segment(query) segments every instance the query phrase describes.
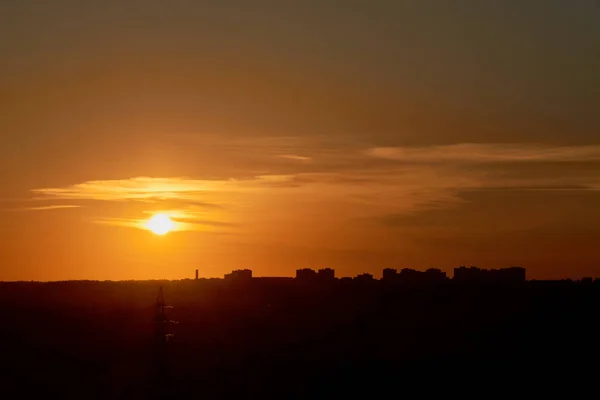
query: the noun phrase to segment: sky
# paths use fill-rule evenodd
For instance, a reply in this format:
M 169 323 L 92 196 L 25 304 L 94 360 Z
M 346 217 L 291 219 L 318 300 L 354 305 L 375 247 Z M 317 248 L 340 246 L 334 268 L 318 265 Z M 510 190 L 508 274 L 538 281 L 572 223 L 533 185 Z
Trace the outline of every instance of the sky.
M 462 264 L 494 269 L 518 265 L 527 268 L 528 278 L 550 279 L 600 276 L 600 7 L 598 0 L 412 1 L 259 1 L 132 1 L 25 0 L 0 2 L 0 280 L 133 279 L 192 278 L 196 268 L 203 277 L 221 277 L 232 269 L 251 268 L 256 276 L 293 276 L 297 268 L 335 268 L 338 277 L 366 272 L 380 277 L 383 268 L 439 268 L 449 273 Z M 156 213 L 168 214 L 175 223 L 175 231 L 158 236 L 146 229 L 146 221 Z

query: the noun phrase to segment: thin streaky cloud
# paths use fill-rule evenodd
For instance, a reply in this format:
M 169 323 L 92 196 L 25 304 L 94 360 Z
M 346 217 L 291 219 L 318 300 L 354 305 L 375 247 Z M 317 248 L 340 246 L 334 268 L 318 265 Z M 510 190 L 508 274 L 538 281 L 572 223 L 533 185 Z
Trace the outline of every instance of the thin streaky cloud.
M 41 211 L 48 210 L 65 209 L 80 208 L 83 206 L 79 205 L 47 205 L 49 206 L 28 207 L 21 208 L 18 210 L 22 210 Z
M 291 195 L 293 199 L 306 194 L 313 200 L 328 202 L 334 199 L 345 202 L 358 202 L 413 209 L 416 205 L 434 202 L 438 199 L 451 203 L 459 201 L 457 194 L 464 191 L 488 188 L 536 188 L 581 186 L 583 190 L 594 190 L 595 180 L 590 182 L 589 178 L 551 176 L 542 178 L 528 179 L 517 177 L 507 177 L 478 169 L 432 165 L 408 165 L 365 172 L 359 169 L 338 173 L 325 172 L 263 175 L 251 179 L 201 180 L 178 178 L 135 178 L 120 180 L 90 181 L 62 188 L 36 189 L 33 193 L 42 193 L 49 198 L 86 200 L 146 202 L 150 199 L 163 210 L 174 211 L 182 218 L 205 219 L 207 211 L 193 205 L 205 202 L 208 195 L 215 204 L 229 204 L 228 210 L 247 206 L 257 196 L 268 196 Z M 361 195 L 365 198 L 358 201 L 357 195 Z
M 60 187 L 35 189 L 31 192 L 39 198 L 67 203 L 83 201 L 130 202 L 145 206 L 142 217 L 159 212 L 166 213 L 179 224 L 177 230 L 192 231 L 245 231 L 253 226 L 264 225 L 264 218 L 274 219 L 273 215 L 290 215 L 287 211 L 291 205 L 303 205 L 295 208 L 293 218 L 302 221 L 312 218 L 329 218 L 331 207 L 336 207 L 337 213 L 333 219 L 345 219 L 384 214 L 411 214 L 433 209 L 450 208 L 465 205 L 464 192 L 483 190 L 536 190 L 545 191 L 572 190 L 591 191 L 600 189 L 598 184 L 600 176 L 588 173 L 552 171 L 533 177 L 527 174 L 519 174 L 519 162 L 530 161 L 543 162 L 600 160 L 600 146 L 499 145 L 493 144 L 460 144 L 445 146 L 377 148 L 346 153 L 354 157 L 354 161 L 332 171 L 327 168 L 329 157 L 319 157 L 321 168 L 308 171 L 274 169 L 255 176 L 236 179 L 196 179 L 180 177 L 139 177 L 111 180 L 93 180 Z M 101 215 L 97 223 L 145 229 L 146 219 L 116 219 Z M 490 168 L 484 163 L 507 163 Z M 383 157 L 397 162 L 380 162 Z M 481 167 L 474 168 L 472 163 L 479 163 Z
M 183 223 L 192 225 L 192 224 L 204 226 L 221 227 L 234 227 L 238 226 L 237 224 L 228 222 L 223 222 L 206 220 L 202 220 L 194 218 L 187 219 L 185 218 L 176 218 L 173 220 L 179 223 Z
M 214 193 L 239 192 L 246 192 L 256 190 L 262 190 L 265 186 L 291 179 L 289 175 L 265 175 L 250 179 L 205 180 L 182 178 L 161 178 L 139 177 L 117 180 L 101 180 L 89 181 L 64 187 L 32 189 L 32 193 L 43 198 L 56 198 L 78 200 L 121 201 L 128 200 L 148 202 L 153 201 L 190 200 L 195 202 L 204 201 L 204 197 Z
M 225 221 L 218 221 L 207 219 L 215 216 L 215 213 L 211 212 L 210 213 L 202 210 L 198 210 L 192 207 L 191 208 L 176 210 L 173 209 L 169 210 L 146 210 L 142 213 L 149 215 L 164 214 L 168 216 L 174 221 L 182 223 L 224 227 L 233 227 L 238 225 L 234 223 Z
M 526 162 L 571 162 L 600 161 L 600 146 L 596 145 L 576 146 L 554 146 L 539 144 L 491 144 L 461 143 L 460 144 L 417 147 L 377 147 L 366 150 L 366 154 L 373 157 L 399 161 L 407 163 L 429 163 L 444 162 L 467 163 Z
M 206 221 L 200 222 L 194 222 L 180 221 L 176 219 L 173 219 L 174 226 L 171 231 L 176 232 L 208 232 L 206 231 L 214 232 L 209 228 L 228 227 L 230 226 L 222 223 Z M 120 227 L 134 228 L 146 231 L 149 231 L 147 219 L 119 218 L 103 218 L 92 221 L 97 224 Z
M 505 192 L 514 191 L 518 192 L 533 191 L 562 192 L 574 191 L 575 192 L 591 191 L 596 190 L 593 186 L 580 186 L 558 187 L 508 187 L 501 186 L 497 187 L 484 187 L 464 191 L 486 191 L 490 192 L 494 191 L 499 192 Z
M 301 162 L 311 162 L 312 158 L 310 157 L 298 155 L 290 154 L 282 154 L 275 156 L 278 158 L 291 160 Z

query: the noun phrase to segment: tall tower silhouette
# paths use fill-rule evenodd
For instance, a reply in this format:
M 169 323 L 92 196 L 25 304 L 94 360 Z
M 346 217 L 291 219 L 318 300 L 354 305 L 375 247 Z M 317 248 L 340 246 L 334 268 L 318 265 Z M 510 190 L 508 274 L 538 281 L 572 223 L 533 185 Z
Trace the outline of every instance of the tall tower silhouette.
M 157 298 L 156 305 L 155 323 L 156 329 L 155 329 L 157 345 L 160 347 L 166 347 L 168 342 L 169 338 L 173 336 L 169 331 L 168 326 L 174 321 L 170 321 L 167 317 L 167 310 L 173 308 L 173 307 L 165 304 L 163 291 L 162 286 L 159 289 L 159 293 Z
M 173 335 L 169 329 L 169 325 L 177 322 L 169 320 L 167 310 L 174 307 L 165 304 L 163 290 L 161 285 L 156 302 L 156 309 L 154 319 L 155 328 L 154 333 L 154 371 L 152 379 L 153 385 L 153 394 L 155 398 L 165 398 L 167 394 L 169 377 L 169 342 Z

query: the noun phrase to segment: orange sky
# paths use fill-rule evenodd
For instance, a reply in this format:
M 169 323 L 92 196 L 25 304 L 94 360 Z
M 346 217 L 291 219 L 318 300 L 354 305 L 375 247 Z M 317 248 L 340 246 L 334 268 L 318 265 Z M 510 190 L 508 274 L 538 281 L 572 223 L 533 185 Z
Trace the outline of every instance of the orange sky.
M 525 266 L 531 278 L 600 276 L 600 135 L 598 61 L 598 3 L 583 1 L 572 7 L 556 1 L 496 5 L 473 2 L 444 7 L 437 2 L 377 2 L 340 9 L 326 0 L 308 7 L 275 2 L 252 6 L 231 0 L 208 6 L 185 1 L 172 6 L 162 2 L 107 2 L 100 7 L 69 0 L 58 5 L 40 1 L 0 6 L 0 171 L 0 280 L 191 278 L 198 267 L 201 276 L 218 277 L 235 268 L 252 268 L 256 275 L 292 276 L 297 268 L 335 267 L 338 276 L 369 272 L 378 276 L 385 267 L 440 268 L 448 272 L 462 264 L 486 267 Z M 170 214 L 179 229 L 161 237 L 139 227 L 158 211 Z

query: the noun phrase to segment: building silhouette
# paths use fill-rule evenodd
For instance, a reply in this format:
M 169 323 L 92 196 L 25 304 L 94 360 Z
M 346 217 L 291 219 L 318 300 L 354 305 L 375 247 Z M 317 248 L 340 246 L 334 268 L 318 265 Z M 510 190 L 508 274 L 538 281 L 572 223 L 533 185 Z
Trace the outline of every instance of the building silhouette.
M 463 266 L 454 269 L 454 274 L 453 281 L 458 282 L 522 282 L 526 281 L 526 270 L 521 267 L 514 267 L 499 269 L 482 269 L 474 266 L 468 267 Z
M 395 282 L 398 280 L 399 276 L 397 270 L 392 268 L 385 268 L 384 270 L 383 268 L 382 280 L 388 282 Z
M 443 282 L 447 280 L 447 274 L 441 270 L 436 268 L 430 268 L 425 271 L 425 277 L 427 282 L 439 283 Z
M 335 278 L 335 270 L 330 268 L 326 268 L 324 269 L 319 269 L 317 275 L 318 276 L 320 281 L 333 281 Z
M 526 270 L 521 267 L 509 267 L 511 268 L 506 268 L 494 270 L 491 270 L 492 275 L 493 279 L 497 281 L 516 282 L 524 282 L 526 279 Z
M 230 281 L 250 281 L 252 278 L 252 271 L 248 269 L 242 269 L 238 270 L 234 270 L 230 273 L 224 275 L 224 279 Z
M 423 272 L 414 270 L 415 269 L 407 268 L 402 268 L 399 274 L 399 280 L 403 283 L 411 284 L 420 283 L 423 281 Z
M 364 274 L 360 274 L 355 277 L 354 280 L 358 282 L 370 282 L 374 281 L 374 278 L 372 274 L 366 273 L 362 273 Z
M 408 284 L 422 284 L 441 283 L 447 280 L 446 273 L 438 269 L 431 268 L 424 271 L 420 271 L 408 268 L 403 268 L 397 276 L 394 276 L 392 273 L 388 272 L 389 278 L 401 283 Z
M 307 268 L 303 268 L 305 269 L 300 269 L 296 270 L 296 278 L 298 281 L 309 282 L 315 281 L 317 276 L 317 272 L 315 270 Z
M 437 268 L 430 268 L 424 271 L 417 270 L 410 268 L 403 268 L 399 271 L 393 268 L 387 268 L 383 269 L 382 277 L 380 281 L 386 284 L 415 285 L 423 285 L 440 284 L 446 282 L 474 282 L 514 283 L 526 281 L 526 269 L 521 267 L 513 267 L 497 269 L 484 269 L 473 266 L 469 267 L 462 266 L 454 269 L 454 275 L 451 281 L 447 276 L 447 273 Z M 274 282 L 301 282 L 315 284 L 338 282 L 346 283 L 350 281 L 363 282 L 376 280 L 371 273 L 359 274 L 353 278 L 349 277 L 336 278 L 334 268 L 325 268 L 317 270 L 307 268 L 297 269 L 294 278 L 288 277 L 281 277 L 253 278 L 252 269 L 238 269 L 224 275 L 224 281 L 235 282 L 265 281 Z M 581 283 L 589 283 L 590 278 L 583 278 Z M 198 279 L 198 270 L 196 270 L 196 279 Z

